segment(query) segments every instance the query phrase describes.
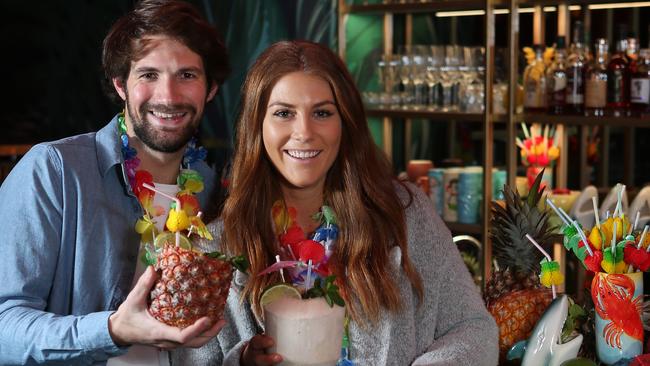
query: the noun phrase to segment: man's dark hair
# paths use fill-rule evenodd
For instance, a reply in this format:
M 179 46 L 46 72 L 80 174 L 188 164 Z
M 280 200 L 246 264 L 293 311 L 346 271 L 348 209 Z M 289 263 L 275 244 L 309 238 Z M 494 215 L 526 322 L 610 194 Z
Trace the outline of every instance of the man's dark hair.
M 114 101 L 121 103 L 121 99 L 114 89 L 112 82 L 112 78 L 118 78 L 122 83 L 126 83 L 132 62 L 137 61 L 145 56 L 149 50 L 149 44 L 147 37 L 161 35 L 178 40 L 202 58 L 208 82 L 208 88 L 215 84 L 220 86 L 230 71 L 227 50 L 219 33 L 215 27 L 206 21 L 204 17 L 189 3 L 179 0 L 141 0 L 132 11 L 117 20 L 112 26 L 103 42 L 102 63 L 105 75 L 105 90 Z

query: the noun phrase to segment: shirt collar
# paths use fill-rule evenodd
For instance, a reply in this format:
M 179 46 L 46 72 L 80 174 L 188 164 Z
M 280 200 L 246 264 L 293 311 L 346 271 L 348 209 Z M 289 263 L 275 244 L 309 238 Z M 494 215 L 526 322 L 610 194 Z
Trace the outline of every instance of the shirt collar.
M 109 169 L 118 164 L 122 164 L 124 161 L 121 149 L 121 143 L 118 130 L 117 114 L 108 124 L 96 133 L 95 140 L 97 155 L 98 165 L 101 175 L 105 176 Z

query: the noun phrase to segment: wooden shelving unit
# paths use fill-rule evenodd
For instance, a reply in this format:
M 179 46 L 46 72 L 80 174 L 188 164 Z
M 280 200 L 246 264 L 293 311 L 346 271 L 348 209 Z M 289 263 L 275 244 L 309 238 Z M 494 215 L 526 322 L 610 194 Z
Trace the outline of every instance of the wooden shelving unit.
M 509 108 L 507 115 L 494 115 L 492 111 L 492 85 L 494 69 L 494 59 L 495 9 L 508 9 L 507 24 L 499 23 L 508 27 L 508 85 L 517 85 L 519 73 L 517 65 L 520 49 L 519 40 L 519 7 L 534 7 L 535 32 L 538 39 L 544 39 L 544 6 L 558 6 L 558 34 L 565 34 L 568 42 L 570 18 L 568 5 L 582 5 L 633 2 L 628 0 L 619 1 L 605 0 L 435 0 L 423 2 L 348 5 L 345 0 L 339 0 L 339 54 L 345 59 L 345 35 L 346 19 L 349 14 L 363 14 L 383 16 L 384 54 L 392 54 L 393 14 L 406 14 L 406 37 L 408 45 L 412 28 L 412 14 L 457 10 L 483 10 L 486 58 L 485 71 L 486 111 L 482 114 L 448 113 L 423 110 L 407 110 L 370 107 L 366 109 L 368 116 L 384 118 L 383 128 L 385 140 L 384 151 L 391 157 L 391 122 L 397 118 L 408 124 L 411 119 L 426 119 L 436 123 L 444 123 L 448 121 L 458 121 L 475 123 L 483 125 L 484 156 L 483 171 L 491 171 L 493 164 L 493 129 L 495 124 L 505 124 L 507 146 L 514 146 L 518 123 L 523 122 L 530 123 L 534 122 L 557 125 L 557 129 L 564 131 L 566 126 L 577 126 L 580 131 L 580 166 L 586 166 L 586 136 L 590 127 L 600 126 L 605 136 L 612 127 L 626 127 L 626 141 L 630 139 L 633 128 L 650 128 L 650 117 L 589 117 L 569 115 L 558 116 L 545 114 L 516 113 L 516 88 L 509 88 L 508 99 Z M 483 242 L 483 278 L 489 278 L 491 269 L 491 248 L 488 237 L 489 204 L 491 200 L 492 184 L 488 174 L 484 174 L 483 190 L 484 194 L 481 224 L 471 225 L 448 222 L 448 226 L 452 232 L 479 236 Z M 518 160 L 516 149 L 506 149 L 508 184 L 514 187 Z M 556 174 L 557 184 L 566 186 L 567 177 L 568 153 L 566 147 L 561 153 Z M 584 171 L 580 179 L 582 187 L 586 186 L 589 179 Z M 631 161 L 632 148 L 627 149 L 624 160 Z M 590 9 L 585 9 L 585 24 L 589 25 Z M 563 146 L 567 146 L 567 135 L 563 133 Z M 626 170 L 633 171 L 634 167 L 628 164 Z M 604 152 L 608 150 L 606 143 L 602 147 Z
M 497 4 L 502 6 L 506 3 L 502 0 L 441 0 L 426 2 L 413 2 L 405 3 L 350 5 L 344 0 L 339 0 L 339 54 L 344 60 L 346 43 L 345 34 L 346 21 L 349 14 L 375 14 L 383 16 L 383 54 L 392 54 L 393 22 L 393 14 L 407 14 L 406 29 L 406 44 L 411 44 L 410 39 L 412 32 L 412 13 L 429 13 L 440 11 L 471 9 L 482 9 L 485 13 L 485 35 L 484 42 L 486 63 L 485 68 L 485 111 L 481 114 L 451 113 L 443 113 L 427 111 L 380 109 L 373 108 L 366 111 L 369 116 L 383 118 L 384 151 L 388 156 L 392 156 L 392 120 L 396 118 L 404 119 L 408 129 L 411 119 L 419 118 L 442 121 L 459 121 L 480 123 L 483 127 L 483 154 L 484 160 L 482 165 L 485 172 L 491 172 L 493 165 L 493 128 L 496 121 L 503 123 L 508 122 L 508 116 L 494 116 L 492 112 L 492 95 L 494 75 L 495 24 L 494 17 L 494 9 Z M 483 192 L 486 192 L 482 204 L 482 222 L 478 225 L 466 225 L 454 223 L 447 224 L 454 233 L 474 234 L 483 238 L 483 278 L 489 278 L 491 269 L 491 246 L 486 243 L 488 236 L 489 204 L 491 200 L 492 184 L 492 174 L 483 174 Z
M 473 9 L 481 9 L 485 7 L 485 0 L 435 0 L 437 1 L 422 2 L 375 4 L 371 4 L 351 5 L 346 9 L 348 13 L 373 14 L 385 14 L 383 13 L 404 14 L 429 13 L 435 11 L 447 11 Z
M 482 235 L 482 224 L 466 224 L 455 222 L 449 222 L 445 221 L 445 223 L 452 233 L 459 233 L 475 235 Z
M 406 109 L 367 108 L 366 111 L 367 116 L 372 117 L 403 118 L 401 119 L 427 119 L 437 121 L 446 121 L 473 122 L 480 123 L 484 122 L 484 114 L 468 113 L 441 112 L 425 110 L 427 109 L 418 110 Z M 504 123 L 506 119 L 506 115 L 495 115 L 493 118 L 493 122 L 498 123 Z
M 525 122 L 529 123 L 533 122 L 537 122 L 545 124 L 556 124 L 582 126 L 598 126 L 621 127 L 650 128 L 650 117 L 616 117 L 612 116 L 590 117 L 575 115 L 553 115 L 537 113 L 526 113 L 515 116 L 516 122 Z

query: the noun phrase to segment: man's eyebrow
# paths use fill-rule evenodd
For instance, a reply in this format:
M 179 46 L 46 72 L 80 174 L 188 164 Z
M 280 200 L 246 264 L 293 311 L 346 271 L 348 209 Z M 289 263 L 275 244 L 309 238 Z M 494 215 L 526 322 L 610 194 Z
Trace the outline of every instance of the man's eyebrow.
M 134 72 L 139 73 L 160 72 L 160 69 L 150 66 L 140 66 L 135 69 Z M 201 75 L 204 71 L 199 67 L 191 66 L 187 66 L 189 67 L 183 67 L 178 70 L 177 69 L 177 73 L 188 72 L 200 73 Z
M 160 70 L 156 68 L 148 66 L 140 66 L 142 67 L 138 67 L 133 71 L 137 73 L 142 73 L 157 72 Z
M 178 70 L 179 73 L 186 72 L 192 72 L 202 74 L 204 73 L 203 69 L 199 67 L 193 66 L 189 66 L 187 67 L 183 67 Z

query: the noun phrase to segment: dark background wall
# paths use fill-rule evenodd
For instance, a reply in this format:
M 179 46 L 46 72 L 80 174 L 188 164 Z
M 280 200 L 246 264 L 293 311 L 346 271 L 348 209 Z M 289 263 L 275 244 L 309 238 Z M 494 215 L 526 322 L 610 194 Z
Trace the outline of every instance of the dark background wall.
M 1 63 L 3 92 L 0 119 L 0 144 L 35 143 L 100 129 L 122 108 L 109 101 L 102 90 L 101 49 L 102 40 L 114 21 L 133 8 L 134 0 L 39 0 L 35 1 L 3 0 L 0 4 L 0 43 L 2 47 Z M 305 38 L 333 45 L 336 26 L 336 0 L 268 0 L 264 1 L 248 0 L 237 1 L 191 0 L 209 20 L 220 29 L 228 45 L 233 72 L 227 82 L 221 88 L 216 100 L 208 106 L 202 126 L 201 140 L 210 150 L 210 161 L 222 166 L 231 148 L 232 125 L 236 117 L 240 87 L 247 69 L 256 56 L 271 43 L 282 39 Z

